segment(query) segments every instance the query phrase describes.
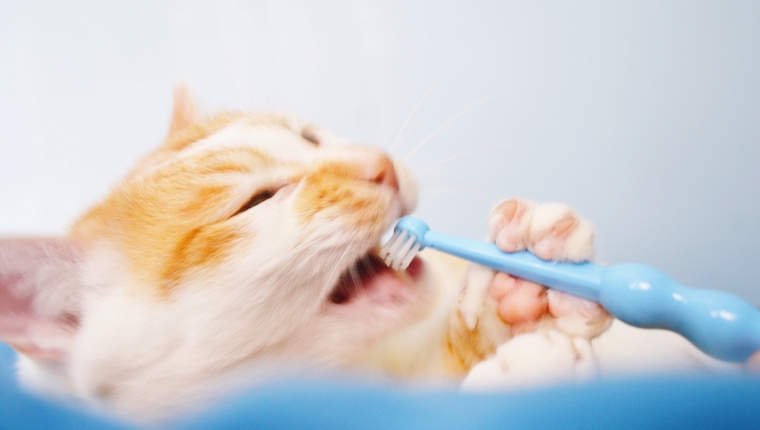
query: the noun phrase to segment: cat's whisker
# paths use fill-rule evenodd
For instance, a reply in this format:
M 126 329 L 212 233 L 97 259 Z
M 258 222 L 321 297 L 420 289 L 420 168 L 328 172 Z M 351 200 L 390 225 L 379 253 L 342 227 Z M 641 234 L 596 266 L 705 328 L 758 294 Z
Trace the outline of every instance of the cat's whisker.
M 360 276 L 355 266 L 351 266 L 349 269 L 349 273 L 352 280 L 352 284 L 355 292 L 357 292 L 361 291 L 362 285 L 361 277 Z
M 309 241 L 303 242 L 288 251 L 286 256 L 290 261 L 299 262 L 302 264 L 313 264 L 314 256 L 322 252 L 321 250 L 317 249 L 313 250 L 311 255 L 305 257 L 298 254 L 305 248 L 309 248 L 322 240 L 318 238 L 315 238 Z M 273 274 L 279 276 L 286 272 L 295 271 L 296 267 L 292 265 L 288 265 L 282 267 Z
M 317 238 L 313 238 L 309 241 L 306 241 L 299 244 L 293 248 L 289 250 L 290 257 L 291 256 L 295 256 L 292 254 L 295 254 L 303 249 L 303 248 L 310 247 L 314 244 L 320 241 L 322 239 Z
M 353 261 L 347 261 L 346 257 L 346 256 L 349 252 L 349 248 L 347 247 L 345 248 L 344 248 L 342 253 L 340 257 L 336 261 L 340 262 L 342 263 L 336 265 L 336 267 L 343 267 L 346 261 L 350 264 L 353 264 Z
M 411 130 L 407 130 L 401 137 L 400 139 L 400 143 L 406 141 L 412 131 Z M 390 154 L 393 155 L 393 150 L 394 152 L 395 148 L 392 148 L 388 150 L 389 155 Z
M 398 146 L 405 139 L 401 139 L 402 134 L 415 114 L 424 102 L 437 86 L 442 82 L 444 78 L 442 77 L 432 85 L 424 95 L 420 99 L 414 107 L 403 124 L 396 137 L 388 150 L 389 153 L 393 153 Z
M 436 167 L 438 167 L 453 160 L 470 155 L 487 150 L 497 148 L 501 148 L 506 146 L 504 145 L 491 145 L 464 151 L 459 153 L 438 161 L 428 165 L 420 169 L 416 169 L 416 175 L 422 175 Z
M 489 99 L 505 91 L 502 89 L 482 98 L 459 112 L 450 118 L 429 134 L 405 155 L 402 160 L 407 162 L 423 147 L 435 136 L 453 122 L 463 115 Z
M 438 182 L 436 183 L 421 185 L 419 190 L 427 190 L 444 189 L 445 191 L 449 191 L 453 189 L 458 190 L 467 191 L 468 195 L 474 196 L 490 203 L 501 200 L 500 198 L 494 194 L 486 193 L 481 189 L 477 187 L 447 182 Z
M 370 276 L 375 276 L 376 272 L 373 265 L 371 264 L 370 259 L 368 256 L 364 256 L 361 260 L 361 262 L 365 270 Z
M 297 211 L 292 212 L 296 215 L 308 215 L 316 213 L 320 210 L 318 209 L 313 209 L 309 210 Z

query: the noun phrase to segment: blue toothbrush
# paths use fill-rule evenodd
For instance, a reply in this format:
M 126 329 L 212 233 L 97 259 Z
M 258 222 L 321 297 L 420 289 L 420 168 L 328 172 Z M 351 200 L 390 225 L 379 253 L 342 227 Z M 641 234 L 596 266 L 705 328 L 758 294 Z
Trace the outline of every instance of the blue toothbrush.
M 381 250 L 380 255 L 388 265 L 396 270 L 405 269 L 419 250 L 428 247 L 528 280 L 599 303 L 613 316 L 631 325 L 643 328 L 662 328 L 681 334 L 704 352 L 718 359 L 735 362 L 743 362 L 760 349 L 760 311 L 740 298 L 728 293 L 712 290 L 699 290 L 680 285 L 655 268 L 640 264 L 623 264 L 605 267 L 590 263 L 572 263 L 545 261 L 526 251 L 510 253 L 502 252 L 495 244 L 461 238 L 431 231 L 423 221 L 412 217 L 403 217 L 395 227 L 394 234 Z

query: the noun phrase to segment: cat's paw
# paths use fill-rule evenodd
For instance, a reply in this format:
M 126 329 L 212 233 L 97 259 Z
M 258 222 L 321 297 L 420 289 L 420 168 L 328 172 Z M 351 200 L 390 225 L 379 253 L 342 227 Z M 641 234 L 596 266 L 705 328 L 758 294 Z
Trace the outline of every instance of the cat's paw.
M 499 347 L 494 355 L 473 367 L 461 385 L 463 390 L 472 390 L 518 388 L 554 383 L 564 380 L 584 380 L 596 375 L 598 366 L 588 339 L 575 338 L 554 329 L 540 332 L 520 335 Z
M 553 203 L 539 204 L 513 199 L 501 202 L 492 212 L 488 220 L 489 236 L 501 250 L 512 252 L 527 249 L 544 260 L 583 261 L 589 259 L 593 253 L 594 230 L 590 223 L 579 217 L 569 206 Z M 543 286 L 502 273 L 496 273 L 489 286 L 489 295 L 498 302 L 499 316 L 513 328 L 513 335 L 532 331 L 545 317 L 552 317 L 556 328 L 570 335 L 590 338 L 598 335 L 609 326 L 611 319 L 604 309 L 596 303 L 554 290 L 548 290 Z
M 593 253 L 594 230 L 589 222 L 581 218 L 567 205 L 555 203 L 538 204 L 518 199 L 511 199 L 500 202 L 491 212 L 488 219 L 488 238 L 496 243 L 500 249 L 509 252 L 528 250 L 544 260 L 581 261 L 588 260 Z
M 460 299 L 460 311 L 471 329 L 476 322 L 487 294 L 497 303 L 497 311 L 502 321 L 512 327 L 512 335 L 531 332 L 541 324 L 547 325 L 547 318 L 552 326 L 570 335 L 591 338 L 606 330 L 612 319 L 598 304 L 553 290 L 548 292 L 546 287 L 502 273 L 498 273 L 475 266 L 468 271 L 465 288 Z M 524 200 L 511 199 L 499 203 L 492 211 L 488 219 L 488 240 L 495 242 L 500 249 L 510 252 L 524 250 L 529 250 L 541 258 L 568 261 L 583 261 L 589 259 L 593 252 L 594 231 L 590 223 L 580 217 L 568 206 L 554 203 L 536 204 Z

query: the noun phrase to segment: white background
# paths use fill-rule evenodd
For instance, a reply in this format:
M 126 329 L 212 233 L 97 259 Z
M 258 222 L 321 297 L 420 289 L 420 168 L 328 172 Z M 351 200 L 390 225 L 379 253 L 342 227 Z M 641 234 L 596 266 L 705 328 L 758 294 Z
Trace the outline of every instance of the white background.
M 400 157 L 453 117 L 410 161 L 422 187 L 419 215 L 437 230 L 478 238 L 484 234 L 484 220 L 491 206 L 505 196 L 568 202 L 598 226 L 598 261 L 651 263 L 687 285 L 730 290 L 760 305 L 760 1 L 491 1 L 270 1 L 82 2 L 0 1 L 0 232 L 4 235 L 62 233 L 75 216 L 103 195 L 137 158 L 162 140 L 168 124 L 172 81 L 188 81 L 203 109 L 274 109 L 296 113 L 353 140 L 390 147 L 419 100 L 430 93 L 415 112 L 393 152 Z

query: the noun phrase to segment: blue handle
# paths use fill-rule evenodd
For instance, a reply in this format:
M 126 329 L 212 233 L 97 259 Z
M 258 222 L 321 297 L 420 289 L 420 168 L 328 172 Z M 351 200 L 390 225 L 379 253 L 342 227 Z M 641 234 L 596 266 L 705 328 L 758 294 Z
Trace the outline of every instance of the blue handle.
M 713 290 L 699 290 L 680 285 L 657 269 L 642 264 L 621 264 L 604 269 L 601 273 L 599 303 L 612 315 L 627 323 L 638 327 L 667 329 L 681 334 L 704 352 L 718 359 L 735 362 L 743 362 L 760 349 L 760 311 L 740 298 L 725 292 Z
M 718 359 L 742 363 L 760 348 L 760 311 L 740 298 L 725 292 L 710 290 L 699 290 L 680 285 L 655 268 L 639 264 L 622 264 L 606 268 L 592 263 L 568 263 L 542 260 L 528 252 L 504 253 L 494 244 L 460 238 L 430 231 L 423 221 L 405 216 L 396 227 L 414 234 L 423 245 L 509 274 L 600 303 L 611 315 L 631 325 L 644 328 L 661 328 L 680 333 L 704 352 Z

